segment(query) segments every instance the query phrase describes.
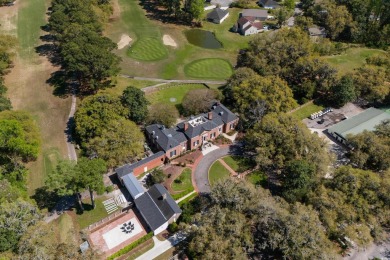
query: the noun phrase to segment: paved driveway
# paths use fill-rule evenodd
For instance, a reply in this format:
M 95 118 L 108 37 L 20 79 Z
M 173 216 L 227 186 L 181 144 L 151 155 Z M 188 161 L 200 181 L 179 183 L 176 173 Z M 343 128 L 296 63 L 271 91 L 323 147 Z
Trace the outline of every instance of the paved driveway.
M 194 174 L 195 182 L 198 188 L 200 194 L 201 193 L 209 193 L 210 191 L 210 185 L 208 179 L 208 171 L 212 164 L 218 159 L 224 156 L 231 154 L 240 154 L 240 152 L 237 146 L 233 146 L 221 148 L 217 150 L 215 150 L 207 154 L 202 158 L 197 167 L 195 170 Z

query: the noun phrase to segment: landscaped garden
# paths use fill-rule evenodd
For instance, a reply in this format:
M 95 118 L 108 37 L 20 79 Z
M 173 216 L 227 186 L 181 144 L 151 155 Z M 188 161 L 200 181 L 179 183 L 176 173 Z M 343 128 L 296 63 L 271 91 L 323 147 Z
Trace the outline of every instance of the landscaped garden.
M 147 98 L 151 104 L 160 103 L 175 104 L 173 105 L 181 104 L 183 98 L 188 91 L 193 89 L 197 89 L 206 88 L 204 84 L 181 84 L 177 85 L 162 85 L 158 91 L 147 94 Z
M 230 173 L 219 161 L 215 161 L 211 167 L 210 167 L 208 176 L 211 187 L 213 185 L 220 180 L 223 179 L 229 178 L 230 174 Z
M 193 189 L 192 183 L 192 179 L 191 174 L 192 172 L 190 168 L 185 168 L 181 174 L 174 180 L 171 186 L 172 190 L 176 192 L 179 192 L 191 189 L 192 187 Z
M 215 58 L 204 59 L 196 60 L 188 64 L 184 67 L 185 75 L 189 77 L 198 78 L 223 79 L 229 78 L 232 75 L 233 71 L 231 64 L 227 61 L 223 59 Z

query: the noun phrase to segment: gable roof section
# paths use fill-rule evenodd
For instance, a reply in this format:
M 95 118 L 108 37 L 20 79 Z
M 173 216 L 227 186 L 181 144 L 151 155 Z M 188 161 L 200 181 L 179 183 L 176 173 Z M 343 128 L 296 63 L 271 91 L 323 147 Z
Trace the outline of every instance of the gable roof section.
M 257 18 L 260 17 L 267 18 L 268 16 L 268 12 L 267 10 L 257 9 L 244 9 L 241 14 L 242 17 L 253 17 Z
M 363 112 L 348 119 L 340 122 L 329 128 L 328 131 L 330 133 L 336 133 L 344 138 L 349 134 L 357 134 L 363 132 L 364 130 L 371 131 L 375 130 L 375 126 L 376 126 L 386 119 L 390 120 L 390 114 L 381 110 L 373 108 L 369 108 Z
M 123 182 L 125 186 L 129 192 L 133 199 L 135 199 L 142 195 L 145 192 L 144 189 L 136 178 L 136 177 L 131 173 L 122 177 Z
M 160 151 L 150 156 L 132 164 L 127 164 L 122 166 L 115 169 L 116 174 L 117 172 L 118 177 L 122 178 L 126 175 L 132 173 L 134 169 L 147 163 L 165 154 L 163 151 Z
M 228 11 L 226 10 L 224 10 L 220 8 L 214 8 L 216 9 L 212 9 L 214 10 L 208 14 L 207 17 L 209 19 L 215 20 L 219 20 L 219 21 L 225 17 L 228 13 Z
M 220 117 L 223 122 L 224 123 L 226 124 L 238 119 L 237 115 L 236 115 L 227 108 L 222 104 L 218 103 L 220 104 L 216 104 L 212 106 L 213 118 L 213 119 L 216 118 Z M 218 115 L 219 116 L 214 116 L 214 115 Z
M 158 124 L 154 124 L 146 127 L 146 131 L 147 131 L 149 135 L 153 136 L 154 139 L 165 152 L 173 148 L 178 146 L 183 142 L 187 140 L 185 136 L 180 130 L 178 127 L 166 128 L 162 125 Z
M 151 229 L 154 231 L 161 226 L 166 222 L 175 214 L 180 214 L 182 211 L 165 188 L 160 184 L 155 184 L 146 192 L 141 196 L 134 201 L 138 209 L 141 213 Z

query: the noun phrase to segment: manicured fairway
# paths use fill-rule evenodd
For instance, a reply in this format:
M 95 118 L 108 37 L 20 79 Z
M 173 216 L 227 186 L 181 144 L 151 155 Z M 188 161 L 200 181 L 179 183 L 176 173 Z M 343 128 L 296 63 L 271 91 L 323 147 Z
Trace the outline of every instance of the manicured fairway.
M 151 93 L 147 95 L 147 99 L 153 104 L 158 103 L 164 103 L 178 105 L 176 104 L 181 104 L 183 98 L 188 91 L 194 89 L 199 89 L 204 88 L 206 87 L 202 84 L 183 84 L 179 85 L 165 85 L 161 87 L 159 91 Z
M 185 190 L 190 189 L 192 188 L 192 184 L 191 173 L 192 173 L 191 169 L 187 168 L 183 170 L 183 171 L 173 182 L 171 187 L 175 192 L 179 192 Z
M 186 76 L 196 78 L 200 78 L 221 79 L 226 79 L 231 76 L 233 72 L 231 64 L 227 61 L 223 59 L 213 58 L 208 59 L 204 59 L 196 60 L 185 66 L 184 69 Z
M 139 60 L 144 61 L 155 61 L 163 59 L 167 57 L 168 55 L 168 51 L 161 41 L 161 39 L 149 37 L 147 38 L 141 38 L 134 44 L 129 48 L 128 53 L 127 53 L 129 57 Z
M 369 57 L 380 54 L 384 53 L 384 51 L 382 50 L 377 49 L 359 48 L 349 48 L 344 54 L 325 57 L 326 62 L 327 61 L 336 67 L 342 75 L 343 74 L 348 72 L 352 72 L 355 69 L 365 64 L 365 60 Z
M 210 167 L 209 174 L 209 181 L 211 185 L 214 185 L 219 180 L 228 178 L 230 176 L 230 172 L 218 161 L 217 161 Z

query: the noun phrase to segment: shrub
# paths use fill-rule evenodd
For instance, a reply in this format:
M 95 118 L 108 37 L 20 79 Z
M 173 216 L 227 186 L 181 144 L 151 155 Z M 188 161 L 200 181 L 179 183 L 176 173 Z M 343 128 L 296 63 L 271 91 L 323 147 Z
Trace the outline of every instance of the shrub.
M 107 186 L 105 189 L 106 192 L 109 193 L 113 191 L 114 191 L 114 187 L 111 185 L 112 186 Z
M 174 222 L 170 224 L 169 223 L 168 230 L 170 233 L 174 233 L 178 231 L 179 228 L 177 223 L 175 222 Z
M 154 234 L 152 233 L 154 232 L 151 232 L 144 236 L 132 243 L 127 246 L 126 246 L 109 257 L 108 256 L 107 260 L 113 260 L 118 257 L 123 255 L 129 252 L 139 245 L 152 238 Z

